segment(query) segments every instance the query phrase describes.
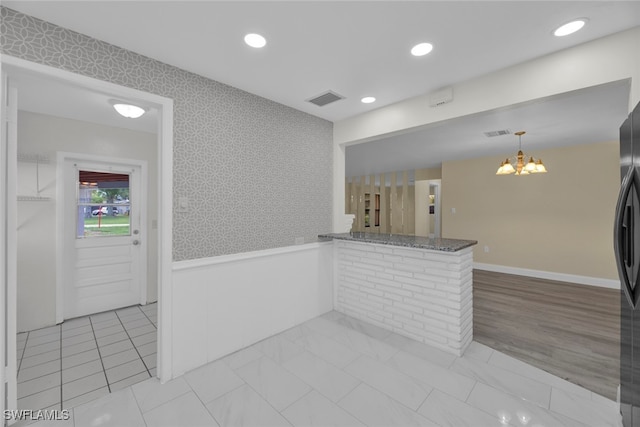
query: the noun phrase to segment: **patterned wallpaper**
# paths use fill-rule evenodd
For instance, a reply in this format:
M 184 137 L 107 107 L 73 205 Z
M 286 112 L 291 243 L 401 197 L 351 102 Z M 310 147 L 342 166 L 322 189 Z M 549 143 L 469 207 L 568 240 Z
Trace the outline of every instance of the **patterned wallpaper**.
M 332 203 L 332 123 L 274 102 L 118 47 L 11 10 L 0 6 L 0 51 L 6 54 L 174 99 L 174 207 L 178 197 L 189 197 L 190 211 L 185 213 L 174 211 L 173 236 L 173 258 L 177 261 L 293 245 L 296 237 L 304 237 L 305 242 L 315 241 L 318 234 L 331 231 Z

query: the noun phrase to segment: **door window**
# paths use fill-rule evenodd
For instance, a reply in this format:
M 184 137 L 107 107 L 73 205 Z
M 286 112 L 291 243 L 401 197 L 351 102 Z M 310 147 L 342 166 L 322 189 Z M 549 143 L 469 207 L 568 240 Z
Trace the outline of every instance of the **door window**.
M 99 237 L 122 236 L 127 236 L 131 234 L 130 220 L 131 206 L 129 195 L 129 174 L 118 174 L 84 170 L 80 170 L 77 189 L 77 218 L 76 237 L 79 239 Z

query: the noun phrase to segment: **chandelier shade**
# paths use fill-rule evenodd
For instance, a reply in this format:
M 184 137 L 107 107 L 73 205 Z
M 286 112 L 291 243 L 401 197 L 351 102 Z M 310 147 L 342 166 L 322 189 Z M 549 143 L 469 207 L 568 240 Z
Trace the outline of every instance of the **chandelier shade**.
M 503 161 L 497 171 L 495 175 L 509 175 L 513 174 L 518 175 L 524 175 L 540 173 L 546 173 L 547 170 L 540 158 L 536 159 L 532 156 L 526 156 L 521 149 L 521 137 L 527 132 L 523 131 L 515 132 L 519 139 L 519 149 L 516 155 Z

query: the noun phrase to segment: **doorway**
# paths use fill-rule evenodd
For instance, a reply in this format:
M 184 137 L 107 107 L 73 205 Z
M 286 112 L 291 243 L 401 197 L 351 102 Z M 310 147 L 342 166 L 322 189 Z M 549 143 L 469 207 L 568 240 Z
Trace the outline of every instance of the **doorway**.
M 127 88 L 11 57 L 2 56 L 2 75 L 10 80 L 12 76 L 29 74 L 53 81 L 67 84 L 103 95 L 108 94 L 141 103 L 158 112 L 157 134 L 155 138 L 156 154 L 154 161 L 157 175 L 157 197 L 152 208 L 157 215 L 150 227 L 152 231 L 148 237 L 155 237 L 157 245 L 158 336 L 157 345 L 158 363 L 157 376 L 164 380 L 171 378 L 171 339 L 170 328 L 163 327 L 163 319 L 170 319 L 171 301 L 161 297 L 171 293 L 171 272 L 172 172 L 172 159 L 173 143 L 172 139 L 173 105 L 169 99 Z M 3 198 L 1 207 L 6 224 L 6 228 L 3 233 L 7 236 L 6 249 L 3 253 L 3 266 L 9 271 L 16 271 L 16 259 L 9 254 L 17 252 L 17 233 L 5 231 L 18 228 L 19 219 L 16 214 L 18 209 L 15 196 Z M 16 306 L 16 278 L 10 275 L 4 277 L 7 296 L 0 305 L 0 318 L 6 318 L 6 324 L 2 331 L 3 336 L 1 341 L 7 343 L 7 349 L 16 348 L 16 314 L 7 308 Z M 6 401 L 2 398 L 3 408 L 12 409 L 17 408 L 15 389 L 17 381 L 17 374 L 14 361 L 14 370 L 8 369 L 5 373 L 5 390 L 9 390 Z M 18 177 L 16 156 L 9 156 L 2 159 L 7 175 L 7 186 L 17 185 Z M 2 139 L 2 152 L 17 153 L 17 138 Z M 63 306 L 60 295 L 57 291 L 53 298 L 56 302 L 55 306 Z M 55 274 L 55 281 L 61 283 L 64 273 L 58 270 Z M 62 243 L 58 242 L 55 252 L 58 257 L 62 252 Z M 60 321 L 66 316 L 62 313 L 56 313 L 56 321 Z M 9 352 L 4 358 L 5 365 L 9 366 L 8 360 L 13 352 Z M 45 200 L 38 198 L 29 198 L 22 201 Z M 17 85 L 18 99 L 21 85 Z M 130 224 L 129 228 L 132 233 L 135 229 Z M 58 222 L 54 228 L 61 228 Z M 142 299 L 139 295 L 137 303 Z
M 65 320 L 115 309 L 147 303 L 147 277 L 146 196 L 147 192 L 146 163 L 133 161 L 89 158 L 83 155 L 59 154 L 63 177 L 58 183 L 62 197 L 57 210 L 66 225 L 57 233 L 64 246 L 61 269 L 63 274 L 62 291 L 64 295 L 62 311 Z
M 421 180 L 415 181 L 415 235 L 436 238 L 441 238 L 441 179 L 433 180 Z
M 441 180 L 428 180 L 429 188 L 429 237 L 434 238 L 441 238 Z

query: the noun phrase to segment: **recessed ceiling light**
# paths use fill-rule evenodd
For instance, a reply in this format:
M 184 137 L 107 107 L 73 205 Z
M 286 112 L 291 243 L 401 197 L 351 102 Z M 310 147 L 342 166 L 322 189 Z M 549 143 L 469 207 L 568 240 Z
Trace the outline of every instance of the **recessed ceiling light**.
M 366 103 L 367 104 L 375 102 L 376 98 L 374 97 L 369 96 L 367 97 L 363 97 L 361 100 L 362 103 Z
M 411 54 L 415 56 L 423 56 L 431 52 L 433 48 L 433 45 L 429 43 L 422 43 L 415 45 L 411 50 Z
M 558 37 L 565 36 L 576 32 L 582 28 L 586 23 L 586 18 L 580 18 L 582 19 L 575 20 L 565 24 L 556 29 L 553 34 Z
M 134 105 L 111 100 L 110 102 L 118 113 L 124 117 L 129 118 L 133 118 L 133 119 L 141 117 L 146 111 L 144 108 Z
M 262 36 L 258 34 L 252 33 L 248 34 L 244 37 L 244 39 L 245 43 L 250 46 L 256 48 L 261 48 L 265 46 L 266 44 L 266 39 Z

